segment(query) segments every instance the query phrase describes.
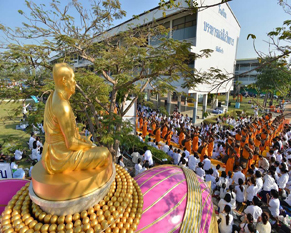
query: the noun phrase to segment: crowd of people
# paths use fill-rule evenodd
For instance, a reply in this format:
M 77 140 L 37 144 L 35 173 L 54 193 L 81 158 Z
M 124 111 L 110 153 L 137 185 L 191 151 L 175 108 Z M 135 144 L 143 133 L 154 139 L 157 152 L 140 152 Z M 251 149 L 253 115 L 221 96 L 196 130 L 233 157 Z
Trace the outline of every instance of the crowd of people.
M 225 119 L 218 117 L 216 124 L 209 124 L 201 123 L 200 127 L 193 125 L 190 118 L 175 110 L 171 116 L 164 116 L 157 111 L 139 105 L 136 129 L 139 139 L 148 145 L 164 151 L 172 158 L 172 164 L 190 168 L 199 176 L 210 182 L 214 203 L 217 203 L 217 212 L 220 232 L 224 233 L 233 232 L 271 232 L 271 224 L 278 226 L 283 223 L 290 225 L 285 216 L 291 215 L 291 194 L 289 195 L 291 188 L 291 127 L 282 114 L 275 117 L 270 113 L 258 118 L 249 116 L 236 118 L 230 116 Z M 134 150 L 132 154 L 132 160 L 135 164 L 135 176 L 154 165 L 150 148 L 145 147 L 143 156 Z M 230 126 L 222 125 L 226 123 Z

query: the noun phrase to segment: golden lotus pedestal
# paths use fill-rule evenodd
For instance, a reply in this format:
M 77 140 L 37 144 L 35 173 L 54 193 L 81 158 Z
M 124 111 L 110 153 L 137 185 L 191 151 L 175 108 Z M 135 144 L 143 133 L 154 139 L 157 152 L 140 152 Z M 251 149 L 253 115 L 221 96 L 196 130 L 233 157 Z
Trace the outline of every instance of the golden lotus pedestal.
M 61 215 L 65 215 L 77 213 L 87 209 L 93 206 L 103 199 L 108 192 L 113 181 L 114 181 L 116 172 L 114 164 L 110 167 L 80 171 L 75 171 L 68 173 L 57 174 L 51 175 L 47 173 L 40 162 L 35 165 L 32 171 L 32 181 L 29 188 L 29 194 L 32 201 L 36 204 L 40 206 L 42 210 L 50 214 Z

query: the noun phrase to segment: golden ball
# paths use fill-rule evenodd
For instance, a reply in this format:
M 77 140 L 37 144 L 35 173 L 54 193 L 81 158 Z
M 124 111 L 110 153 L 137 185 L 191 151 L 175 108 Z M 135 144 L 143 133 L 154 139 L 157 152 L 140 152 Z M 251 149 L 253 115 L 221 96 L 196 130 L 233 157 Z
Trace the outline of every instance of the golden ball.
M 140 213 L 136 213 L 136 218 L 140 219 L 142 214 Z
M 137 225 L 139 224 L 140 220 L 139 218 L 135 218 L 134 220 L 133 218 L 133 223 Z
M 95 204 L 97 205 L 94 205 L 94 210 L 96 211 L 100 209 L 100 205 L 99 204 Z
M 20 229 L 19 233 L 24 233 L 28 230 L 30 229 L 26 226 L 24 226 L 24 227 Z
M 103 200 L 106 202 L 109 201 L 109 197 L 107 196 L 105 196 Z
M 114 222 L 114 220 L 113 216 L 108 216 L 107 219 L 108 224 L 110 224 Z
M 91 207 L 87 210 L 88 215 L 89 215 L 93 213 L 94 213 L 94 209 L 95 208 Z
M 14 231 L 14 229 L 13 228 L 9 228 L 7 229 L 6 229 L 4 233 L 13 233 Z
M 137 229 L 137 225 L 139 224 L 133 223 L 131 225 L 131 229 L 135 231 Z
M 116 227 L 116 223 L 114 221 L 114 223 L 110 225 L 111 229 L 115 228 Z
M 119 233 L 119 229 L 120 228 L 116 227 L 112 229 L 114 230 L 111 232 L 115 233 Z
M 108 201 L 107 206 L 110 207 L 113 205 L 113 201 Z
M 98 224 L 98 220 L 96 219 L 94 219 L 90 221 L 91 228 L 92 227 L 93 227 L 97 225 Z
M 40 230 L 42 232 L 47 232 L 50 226 L 49 224 L 46 224 L 42 225 L 42 226 Z
M 82 224 L 81 220 L 79 219 L 74 222 L 74 227 L 81 226 Z
M 135 213 L 130 212 L 129 218 L 130 217 L 134 219 L 135 217 Z
M 106 218 L 111 215 L 111 212 L 108 210 L 107 209 L 104 213 L 105 218 Z
M 95 225 L 94 229 L 95 231 L 100 230 L 102 229 L 100 224 L 96 224 L 98 225 Z
M 101 222 L 101 226 L 103 230 L 107 228 L 108 226 L 108 224 L 106 220 L 104 220 Z
M 128 218 L 129 216 L 129 212 L 124 211 L 126 212 L 123 213 L 123 217 Z
M 90 219 L 91 221 L 97 218 L 97 215 L 95 213 L 91 213 L 93 214 L 90 214 Z
M 121 197 L 123 201 L 123 199 L 126 195 L 126 191 L 127 192 L 125 189 L 121 191 L 123 192 L 120 194 L 120 199 Z
M 136 213 L 137 210 L 134 206 L 132 209 L 131 207 L 131 212 L 134 213 Z
M 13 221 L 13 225 L 15 226 L 23 222 L 22 221 L 21 219 L 16 219 L 18 220 Z
M 117 199 L 114 195 L 111 199 L 112 203 L 113 202 L 117 201 Z
M 64 223 L 60 223 L 59 225 L 58 223 L 57 231 L 63 231 L 65 228 L 65 224 Z
M 103 210 L 99 209 L 99 211 L 98 209 L 96 213 L 97 215 L 98 216 L 104 215 L 103 214 Z
M 72 222 L 73 218 L 72 220 L 72 215 L 67 215 L 65 218 L 65 222 L 68 223 Z
M 90 230 L 90 224 L 89 223 L 85 223 L 82 228 L 84 232 L 85 231 L 86 232 L 89 228 Z
M 70 222 L 65 224 L 67 225 L 65 226 L 66 230 L 73 229 L 73 224 L 74 223 Z
M 11 219 L 11 222 L 13 222 L 18 219 L 21 219 L 21 215 L 19 214 L 14 215 Z
M 97 217 L 98 223 L 100 223 L 105 219 L 104 215 L 101 215 Z
M 50 219 L 50 223 L 53 224 L 55 224 L 57 222 L 58 218 L 58 216 L 57 215 L 53 215 Z
M 117 210 L 119 213 L 123 213 L 124 212 L 124 208 L 120 206 L 117 208 Z
M 123 223 L 126 223 L 127 219 L 126 217 L 121 217 L 120 221 Z
M 66 233 L 74 233 L 73 229 L 68 229 L 67 228 Z
M 59 224 L 63 224 L 65 220 L 65 216 L 59 216 L 57 220 L 58 225 Z
M 109 210 L 112 214 L 115 210 L 116 212 L 116 207 L 112 206 L 110 206 L 109 209 Z
M 112 215 L 115 219 L 119 216 L 119 212 L 118 211 L 114 211 L 113 213 L 112 211 Z
M 47 214 L 43 212 L 41 213 L 40 213 L 38 217 L 39 221 L 45 220 L 44 219 L 46 215 Z
M 28 226 L 30 229 L 33 229 L 38 222 L 39 221 L 34 220 L 30 222 Z
M 49 227 L 49 232 L 56 231 L 56 230 L 58 226 L 55 224 L 51 224 Z
M 82 223 L 85 224 L 89 223 L 90 221 L 89 217 L 85 217 L 84 219 L 83 217 Z
M 78 227 L 74 227 L 74 232 L 76 233 L 80 233 L 82 231 L 82 227 L 80 226 L 76 226 Z
M 120 222 L 120 218 L 116 219 L 115 223 L 118 224 Z
M 94 230 L 91 228 L 87 230 L 86 233 L 94 233 Z
M 4 215 L 12 214 L 12 210 L 10 209 L 5 209 L 5 211 L 1 214 Z
M 82 217 L 80 218 L 84 218 L 87 217 L 88 214 L 87 211 L 82 211 L 80 216 Z
M 117 200 L 114 204 L 115 207 L 119 207 L 120 205 L 120 204 Z
M 127 223 L 132 224 L 133 223 L 133 219 L 134 218 L 130 217 L 128 218 L 127 219 Z
M 35 231 L 39 231 L 43 225 L 42 223 L 37 223 L 34 227 L 34 229 Z
M 137 214 L 138 213 L 142 214 L 143 213 L 143 209 L 142 208 L 138 208 L 137 210 Z
M 4 231 L 9 229 L 13 227 L 12 226 L 11 224 L 6 224 L 8 225 L 3 225 L 2 228 L 3 233 Z
M 105 211 L 109 209 L 110 208 L 106 205 L 105 204 L 102 208 L 103 211 Z
M 24 223 L 26 224 L 24 225 L 29 225 L 30 223 L 31 222 L 35 219 L 32 217 L 28 217 L 30 218 L 26 219 Z
M 105 201 L 103 200 L 102 199 L 99 203 L 99 204 L 101 207 L 105 205 Z
M 119 232 L 122 233 L 126 233 L 126 229 L 122 228 L 122 230 L 121 228 Z
M 129 229 L 125 232 L 130 233 L 134 233 L 134 230 L 130 228 L 131 229 Z
M 34 230 L 32 229 L 30 229 L 25 232 L 26 233 L 34 233 Z
M 80 219 L 80 214 L 79 213 L 75 213 L 72 218 L 74 222 L 75 221 L 77 220 Z

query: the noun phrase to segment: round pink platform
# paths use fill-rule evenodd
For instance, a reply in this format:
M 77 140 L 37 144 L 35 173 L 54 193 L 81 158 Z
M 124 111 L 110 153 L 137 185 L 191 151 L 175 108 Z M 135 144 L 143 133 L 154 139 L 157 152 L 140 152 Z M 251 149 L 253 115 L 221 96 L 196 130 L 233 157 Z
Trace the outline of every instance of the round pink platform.
M 5 207 L 14 195 L 28 182 L 30 182 L 29 180 L 17 179 L 2 179 L 4 180 L 0 180 L 0 214 L 4 211 Z
M 182 227 L 188 199 L 188 185 L 184 171 L 180 167 L 174 166 L 158 166 L 144 172 L 134 178 L 139 185 L 144 196 L 143 214 L 136 232 L 150 233 L 155 232 L 180 232 Z M 200 233 L 215 232 L 219 231 L 210 227 L 213 211 L 213 207 L 212 198 L 208 187 L 205 182 L 198 177 L 192 171 L 188 170 L 190 173 L 192 172 L 196 179 L 195 194 L 196 207 L 197 213 L 193 214 L 188 222 L 188 225 L 195 225 L 195 231 Z M 188 232 L 190 231 L 184 228 L 182 232 Z M 189 195 L 193 195 L 193 191 L 191 191 Z M 193 213 L 195 211 L 192 205 Z

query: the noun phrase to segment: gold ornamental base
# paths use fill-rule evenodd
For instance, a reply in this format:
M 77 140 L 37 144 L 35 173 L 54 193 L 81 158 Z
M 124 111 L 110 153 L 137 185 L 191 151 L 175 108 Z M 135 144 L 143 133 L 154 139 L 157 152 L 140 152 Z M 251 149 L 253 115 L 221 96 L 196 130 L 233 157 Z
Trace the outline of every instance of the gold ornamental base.
M 61 201 L 70 200 L 84 196 L 94 192 L 99 188 L 105 185 L 110 179 L 113 173 L 113 167 L 107 167 L 95 169 L 87 170 L 74 171 L 69 173 L 62 173 L 51 175 L 46 172 L 40 161 L 34 167 L 31 174 L 32 178 L 33 190 L 36 195 L 41 198 L 46 200 L 55 201 Z
M 2 215 L 0 226 L 0 232 L 8 233 L 17 232 L 23 233 L 42 232 L 58 232 L 63 233 L 84 232 L 88 233 L 99 232 L 117 232 L 121 233 L 132 232 L 136 230 L 143 211 L 143 196 L 137 182 L 131 177 L 127 171 L 118 165 L 116 165 L 116 174 L 115 179 L 111 186 L 109 191 L 105 197 L 97 204 L 80 213 L 76 213 L 72 215 L 61 216 L 49 214 L 43 211 L 39 206 L 32 202 L 29 196 L 28 188 L 30 184 L 26 184 L 11 200 L 6 207 Z

